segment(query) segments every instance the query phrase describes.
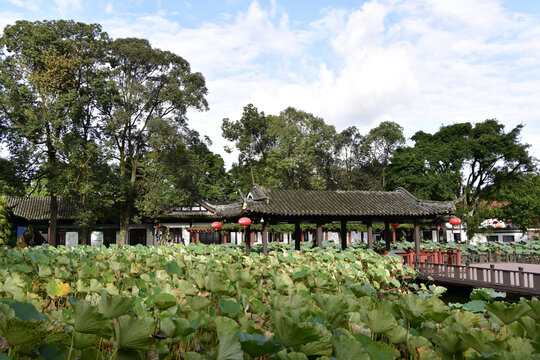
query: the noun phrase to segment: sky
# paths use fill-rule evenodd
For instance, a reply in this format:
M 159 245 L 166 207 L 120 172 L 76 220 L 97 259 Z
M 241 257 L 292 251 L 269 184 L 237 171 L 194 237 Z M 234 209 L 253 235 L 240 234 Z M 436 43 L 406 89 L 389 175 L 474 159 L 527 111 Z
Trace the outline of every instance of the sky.
M 223 152 L 224 146 L 233 145 L 221 137 L 222 118 L 239 119 L 244 106 L 251 103 L 266 114 L 277 114 L 289 105 L 321 117 L 339 131 L 354 125 L 364 134 L 384 120 L 401 124 L 408 139 L 419 130 L 434 133 L 442 126 L 462 122 L 477 122 L 495 118 L 505 125 L 507 131 L 522 123 L 522 141 L 531 145 L 530 154 L 540 159 L 540 1 L 534 0 L 390 0 L 348 1 L 211 0 L 187 1 L 157 0 L 88 1 L 80 0 L 0 0 L 0 28 L 19 20 L 71 19 L 88 23 L 99 23 L 112 38 L 136 37 L 149 39 L 153 47 L 178 53 L 191 64 L 192 71 L 201 72 L 207 80 L 209 112 L 189 112 L 189 126 L 213 140 L 212 150 L 221 154 L 229 167 L 237 155 Z

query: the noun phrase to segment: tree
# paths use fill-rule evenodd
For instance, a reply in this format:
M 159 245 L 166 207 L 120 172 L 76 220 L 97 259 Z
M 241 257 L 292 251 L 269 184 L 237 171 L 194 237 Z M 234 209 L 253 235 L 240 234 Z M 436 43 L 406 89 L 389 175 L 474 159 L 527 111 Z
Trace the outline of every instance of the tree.
M 405 138 L 403 134 L 403 128 L 397 123 L 389 121 L 385 121 L 380 123 L 376 128 L 371 129 L 365 139 L 365 145 L 368 156 L 369 166 L 379 169 L 381 178 L 380 189 L 385 191 L 386 187 L 386 175 L 392 154 L 397 148 L 405 143 Z
M 458 213 L 467 224 L 472 234 L 487 215 L 493 217 L 491 203 L 506 201 L 505 197 L 511 198 L 515 186 L 522 183 L 536 167 L 534 162 L 527 151 L 528 145 L 520 143 L 521 125 L 508 132 L 504 132 L 504 126 L 496 120 L 487 120 L 473 125 L 469 123 L 455 124 L 441 127 L 439 131 L 433 135 L 419 132 L 412 137 L 415 142 L 414 147 L 403 148 L 395 152 L 391 162 L 390 177 L 390 186 L 403 186 L 420 198 L 436 200 L 459 200 L 457 206 Z M 522 202 L 514 199 L 513 203 L 518 204 Z
M 255 183 L 272 188 L 293 189 L 327 189 L 332 183 L 332 167 L 333 163 L 332 150 L 334 143 L 335 131 L 334 127 L 325 124 L 324 120 L 306 112 L 289 107 L 277 115 L 265 115 L 250 104 L 244 108 L 243 117 L 239 120 L 234 122 L 224 118 L 222 127 L 223 135 L 227 140 L 234 141 L 239 153 L 238 163 L 231 168 L 231 177 L 237 180 L 236 185 L 246 191 Z
M 223 119 L 222 126 L 222 134 L 225 139 L 235 142 L 235 146 L 239 152 L 238 163 L 237 168 L 248 167 L 251 177 L 251 185 L 255 184 L 255 178 L 254 169 L 262 160 L 273 145 L 273 140 L 269 133 L 269 119 L 263 112 L 259 112 L 257 108 L 251 103 L 244 107 L 242 117 L 237 121 L 232 121 L 227 118 Z M 241 186 L 246 185 L 244 181 L 241 181 Z M 232 151 L 226 147 L 226 151 Z
M 70 146 L 67 142 L 71 134 L 76 131 L 78 109 L 81 109 L 81 99 L 79 90 L 84 87 L 85 76 L 92 68 L 95 58 L 96 45 L 107 41 L 107 37 L 98 26 L 60 20 L 39 22 L 17 21 L 15 25 L 7 26 L 0 41 L 3 50 L 0 59 L 0 109 L 1 123 L 9 125 L 11 143 L 10 148 L 14 153 L 23 148 L 26 153 L 32 153 L 39 165 L 36 171 L 38 181 L 44 179 L 51 198 L 50 243 L 55 245 L 58 204 L 57 195 L 62 191 L 65 184 L 61 177 L 64 159 L 63 149 Z
M 138 183 L 141 179 L 141 167 L 149 150 L 148 144 L 153 135 L 149 125 L 160 119 L 166 123 L 182 125 L 186 122 L 187 109 L 206 110 L 208 106 L 205 97 L 207 91 L 204 78 L 200 73 L 192 73 L 188 62 L 181 57 L 170 52 L 153 49 L 147 40 L 128 38 L 115 40 L 112 44 L 108 60 L 111 66 L 110 79 L 118 91 L 111 106 L 104 112 L 101 120 L 111 148 L 118 164 L 121 204 L 120 225 L 121 231 L 120 244 L 126 244 L 128 226 L 131 219 L 137 196 Z M 171 133 L 172 142 L 176 133 Z
M 340 189 L 352 190 L 356 188 L 355 175 L 365 159 L 365 155 L 363 149 L 364 138 L 356 127 L 353 126 L 345 129 L 335 137 L 334 152 L 333 156 L 335 160 L 334 165 L 334 184 L 333 188 Z

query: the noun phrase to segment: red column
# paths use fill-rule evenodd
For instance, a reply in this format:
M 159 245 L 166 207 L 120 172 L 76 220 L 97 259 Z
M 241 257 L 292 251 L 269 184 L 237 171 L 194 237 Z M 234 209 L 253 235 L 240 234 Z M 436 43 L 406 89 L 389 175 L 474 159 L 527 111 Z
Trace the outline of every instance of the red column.
M 349 244 L 353 243 L 352 242 L 352 232 L 349 232 Z
M 250 235 L 250 243 L 253 244 L 254 244 L 254 232 L 251 232 Z
M 227 243 L 227 233 L 223 233 L 222 236 L 222 243 L 225 244 Z
M 276 242 L 279 243 L 280 241 L 280 233 L 276 233 Z
M 199 233 L 197 230 L 196 235 L 196 242 L 198 245 L 199 239 Z

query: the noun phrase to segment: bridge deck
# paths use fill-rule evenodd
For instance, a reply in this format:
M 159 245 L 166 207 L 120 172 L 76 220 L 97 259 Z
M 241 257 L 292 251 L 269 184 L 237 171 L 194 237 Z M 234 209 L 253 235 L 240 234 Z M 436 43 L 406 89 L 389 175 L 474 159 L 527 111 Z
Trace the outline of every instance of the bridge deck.
M 436 283 L 476 287 L 487 287 L 507 292 L 528 295 L 540 296 L 540 264 L 522 263 L 476 263 L 468 265 L 460 265 L 444 264 L 425 262 L 415 262 L 415 267 L 421 274 L 419 278 L 428 280 L 431 277 Z

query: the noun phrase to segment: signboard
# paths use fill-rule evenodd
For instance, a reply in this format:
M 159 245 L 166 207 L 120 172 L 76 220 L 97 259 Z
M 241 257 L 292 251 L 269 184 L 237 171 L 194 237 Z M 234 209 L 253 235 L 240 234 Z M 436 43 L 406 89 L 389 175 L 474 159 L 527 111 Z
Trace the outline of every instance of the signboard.
M 103 245 L 103 232 L 99 231 L 93 231 L 91 234 L 91 246 L 94 247 L 99 247 Z
M 65 244 L 68 249 L 72 249 L 73 247 L 78 245 L 78 232 L 66 232 L 65 243 Z

